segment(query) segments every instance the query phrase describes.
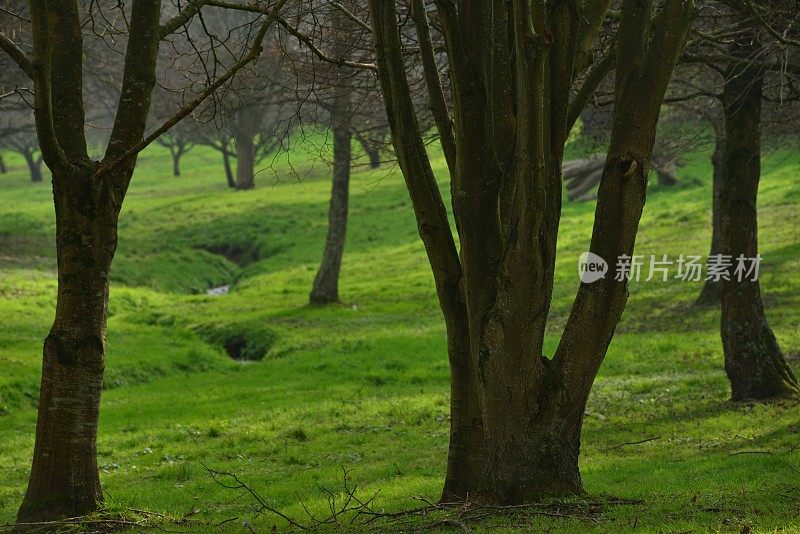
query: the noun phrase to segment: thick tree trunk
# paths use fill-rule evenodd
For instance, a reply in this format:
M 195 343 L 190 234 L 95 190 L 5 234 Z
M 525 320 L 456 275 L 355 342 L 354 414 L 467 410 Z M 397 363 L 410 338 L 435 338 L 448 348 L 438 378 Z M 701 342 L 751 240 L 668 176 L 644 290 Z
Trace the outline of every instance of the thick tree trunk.
M 712 235 L 709 256 L 714 256 L 720 253 L 720 243 L 721 235 L 720 223 L 721 215 L 720 198 L 723 176 L 723 163 L 725 134 L 724 129 L 721 125 L 715 127 L 716 132 L 715 139 L 715 147 L 711 159 L 713 172 L 712 181 Z M 721 295 L 721 284 L 713 279 L 707 279 L 696 301 L 697 306 L 719 306 Z
M 254 181 L 255 149 L 252 136 L 244 133 L 237 133 L 235 137 L 237 163 L 236 172 L 236 189 L 244 190 L 251 189 L 255 187 Z
M 117 241 L 117 215 L 107 191 L 94 191 L 80 186 L 91 179 L 82 171 L 75 171 L 73 176 L 62 176 L 53 182 L 56 208 L 58 276 L 58 295 L 55 319 L 43 349 L 43 363 L 35 446 L 29 485 L 18 515 L 18 522 L 54 520 L 93 512 L 103 500 L 96 461 L 96 441 L 100 398 L 103 381 L 105 340 L 110 267 Z
M 37 183 L 42 181 L 43 177 L 42 176 L 41 167 L 42 161 L 41 157 L 38 157 L 32 152 L 23 151 L 22 154 L 25 160 L 29 170 L 31 182 Z
M 528 1 L 479 3 L 457 11 L 452 2 L 437 2 L 439 21 L 449 52 L 455 140 L 451 169 L 452 204 L 462 251 L 456 255 L 447 219 L 416 120 L 405 70 L 394 2 L 371 0 L 379 77 L 394 144 L 437 284 L 437 292 L 447 326 L 453 388 L 450 452 L 461 453 L 448 464 L 448 486 L 454 494 L 505 505 L 582 492 L 578 463 L 583 412 L 591 386 L 625 305 L 628 284 L 612 278 L 581 286 L 554 359 L 543 357 L 544 332 L 553 288 L 554 263 L 561 204 L 560 166 L 568 133 L 568 98 L 574 75 L 574 46 L 578 36 L 578 19 L 568 2 L 554 3 L 548 14 L 547 40 L 535 26 Z M 620 31 L 615 96 L 617 103 L 609 151 L 600 185 L 591 250 L 614 265 L 618 257 L 632 253 L 646 192 L 646 171 L 650 163 L 658 115 L 674 62 L 681 51 L 691 16 L 692 2 L 667 1 L 664 23 L 649 36 L 650 2 L 625 0 Z M 428 93 L 438 95 L 438 72 L 427 67 Z M 451 128 L 450 120 L 436 120 L 439 131 Z M 421 53 L 425 54 L 425 32 L 419 32 Z M 425 13 L 425 4 L 416 0 L 417 13 Z M 482 432 L 461 432 L 463 428 L 482 428 Z M 461 411 L 459 402 L 474 403 Z
M 328 218 L 328 231 L 320 267 L 315 278 L 309 301 L 313 304 L 327 304 L 340 302 L 338 283 L 346 236 L 348 213 L 348 203 L 351 160 L 351 141 L 349 95 L 339 97 L 331 112 L 333 136 L 333 172 L 332 187 Z
M 731 256 L 735 267 L 739 257 L 756 258 L 758 254 L 757 231 L 757 195 L 760 176 L 761 140 L 761 108 L 763 84 L 763 67 L 749 58 L 760 57 L 760 45 L 755 29 L 752 34 L 741 37 L 732 45 L 733 56 L 748 58 L 730 68 L 726 76 L 723 92 L 723 105 L 725 117 L 725 145 L 723 159 L 723 178 L 720 191 L 721 225 L 721 253 Z M 729 280 L 722 280 L 721 311 L 721 334 L 725 358 L 725 369 L 731 384 L 732 399 L 736 401 L 751 399 L 760 400 L 800 394 L 798 382 L 782 353 L 765 317 L 759 282 L 750 276 L 739 278 L 731 268 Z

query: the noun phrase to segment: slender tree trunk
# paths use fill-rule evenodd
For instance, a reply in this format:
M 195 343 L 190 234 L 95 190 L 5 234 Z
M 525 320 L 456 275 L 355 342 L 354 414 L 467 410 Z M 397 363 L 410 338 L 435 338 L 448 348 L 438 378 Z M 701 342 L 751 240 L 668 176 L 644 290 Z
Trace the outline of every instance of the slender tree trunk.
M 381 164 L 381 159 L 379 147 L 379 144 L 361 134 L 357 134 L 356 137 L 367 155 L 369 159 L 371 168 L 379 168 Z
M 181 175 L 180 168 L 180 159 L 183 153 L 181 148 L 170 147 L 170 151 L 172 158 L 172 162 L 173 176 L 177 177 Z
M 474 496 L 480 487 L 485 471 L 485 441 L 476 370 L 471 359 L 469 327 L 462 270 L 447 213 L 420 134 L 402 62 L 393 6 L 381 0 L 371 0 L 375 26 L 376 54 L 382 91 L 392 135 L 392 140 L 414 209 L 418 230 L 430 263 L 446 328 L 451 385 L 450 412 L 450 436 L 446 477 L 441 498 L 441 502 L 451 502 Z
M 222 152 L 223 164 L 227 182 L 228 187 L 232 189 L 236 187 L 236 183 L 234 178 L 230 161 L 229 148 L 229 143 L 225 142 L 223 145 Z
M 351 160 L 351 140 L 349 95 L 341 95 L 331 110 L 333 137 L 333 155 L 334 163 L 331 195 L 328 218 L 328 231 L 321 264 L 317 273 L 310 296 L 310 303 L 315 304 L 327 304 L 340 302 L 338 284 L 343 253 L 345 244 L 348 214 L 348 203 Z
M 26 162 L 29 169 L 30 176 L 31 182 L 37 183 L 42 181 L 42 177 L 41 166 L 42 161 L 40 157 L 35 156 L 33 152 L 24 151 L 22 154 Z
M 58 277 L 58 293 L 55 320 L 44 343 L 42 376 L 34 454 L 28 489 L 18 515 L 18 522 L 53 520 L 93 512 L 103 500 L 96 461 L 96 440 L 101 390 L 103 384 L 104 356 L 110 267 L 117 241 L 117 214 L 107 191 L 89 191 L 80 186 L 91 179 L 84 171 L 74 171 L 72 176 L 61 176 L 53 182 L 56 208 Z
M 252 136 L 244 133 L 239 133 L 235 135 L 236 154 L 237 158 L 236 179 L 236 188 L 241 190 L 252 189 L 255 187 L 254 180 L 254 166 L 255 150 Z
M 0 174 L 6 174 L 7 172 L 7 168 L 2 154 L 0 154 Z
M 763 67 L 751 58 L 760 58 L 760 44 L 755 29 L 751 34 L 740 37 L 732 46 L 732 55 L 746 59 L 732 66 L 727 73 L 723 91 L 723 105 L 725 117 L 725 146 L 723 154 L 723 178 L 720 191 L 721 225 L 721 253 L 731 256 L 735 267 L 739 257 L 756 258 L 758 254 L 757 229 L 757 195 L 760 176 L 761 140 L 761 108 L 763 84 Z M 725 358 L 725 369 L 731 384 L 732 399 L 736 401 L 750 399 L 760 400 L 800 394 L 798 382 L 782 353 L 765 317 L 759 282 L 746 275 L 740 280 L 731 268 L 729 280 L 722 280 L 721 311 L 721 334 Z
M 720 222 L 721 215 L 720 196 L 723 178 L 723 163 L 725 135 L 724 128 L 719 124 L 715 129 L 715 145 L 711 160 L 713 172 L 712 197 L 712 236 L 709 256 L 714 256 L 720 253 L 720 241 L 721 237 Z M 719 305 L 721 294 L 721 284 L 713 279 L 709 279 L 704 282 L 703 287 L 697 299 L 696 304 L 702 306 Z

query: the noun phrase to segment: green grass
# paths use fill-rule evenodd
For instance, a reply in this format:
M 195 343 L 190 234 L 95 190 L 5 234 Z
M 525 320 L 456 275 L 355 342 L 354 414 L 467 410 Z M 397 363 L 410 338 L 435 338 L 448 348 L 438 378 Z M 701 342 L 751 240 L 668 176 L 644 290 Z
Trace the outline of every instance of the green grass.
M 235 473 L 286 515 L 308 522 L 304 508 L 324 516 L 328 491 L 343 495 L 343 467 L 362 498 L 377 494 L 374 507 L 397 511 L 421 505 L 415 496 L 436 500 L 443 480 L 448 434 L 448 369 L 443 328 L 430 273 L 401 177 L 395 167 L 357 171 L 352 179 L 351 218 L 341 283 L 344 305 L 319 309 L 306 304 L 325 236 L 329 182 L 324 165 L 308 163 L 314 146 L 300 146 L 289 162 L 282 156 L 257 177 L 258 189 L 245 193 L 228 191 L 217 154 L 196 148 L 184 159 L 182 178 L 171 177 L 168 152 L 154 147 L 142 155 L 120 221 L 120 242 L 112 276 L 106 382 L 100 423 L 99 462 L 109 510 L 175 529 L 205 531 L 230 518 L 220 529 L 240 531 L 245 520 L 259 533 L 287 523 L 274 515 L 255 513 L 249 496 L 217 485 L 202 466 Z M 605 503 L 601 512 L 578 518 L 510 514 L 484 519 L 473 527 L 572 532 L 800 531 L 800 409 L 796 404 L 736 405 L 729 402 L 718 331 L 718 311 L 691 307 L 700 284 L 671 281 L 633 283 L 629 303 L 589 401 L 583 434 L 582 473 L 591 498 L 642 499 L 639 505 Z M 12 522 L 25 488 L 32 449 L 41 344 L 53 317 L 55 292 L 54 221 L 49 184 L 29 185 L 21 161 L 8 157 L 13 170 L 0 178 L 0 471 L 0 523 Z M 777 149 L 765 159 L 759 207 L 763 287 L 769 320 L 796 369 L 800 347 L 800 238 L 800 153 Z M 651 189 L 637 245 L 638 254 L 707 254 L 710 237 L 710 173 L 707 149 L 688 154 L 677 190 Z M 590 239 L 593 203 L 564 205 L 555 292 L 546 350 L 553 351 L 578 285 L 576 262 Z M 225 342 L 241 335 L 264 360 L 236 363 L 223 352 Z M 206 288 L 232 283 L 229 296 L 209 297 Z M 238 250 L 238 265 L 213 251 Z M 444 161 L 434 160 L 446 196 Z M 130 508 L 164 514 L 143 516 Z

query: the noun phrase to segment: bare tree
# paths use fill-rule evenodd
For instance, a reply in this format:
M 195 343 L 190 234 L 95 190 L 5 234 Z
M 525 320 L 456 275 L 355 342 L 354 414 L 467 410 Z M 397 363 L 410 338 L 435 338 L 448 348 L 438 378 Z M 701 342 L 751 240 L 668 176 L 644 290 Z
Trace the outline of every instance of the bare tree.
M 27 166 L 31 182 L 37 183 L 42 181 L 42 156 L 40 152 L 36 132 L 36 128 L 33 118 L 33 112 L 23 99 L 19 99 L 13 107 L 7 107 L 2 112 L 2 119 L 0 123 L 0 148 L 16 153 L 22 156 Z
M 237 37 L 246 41 L 239 54 L 225 55 L 218 53 L 229 36 L 210 36 L 197 45 L 197 64 L 215 66 L 193 86 L 199 89 L 172 117 L 148 132 L 147 116 L 157 75 L 158 50 L 162 40 L 170 44 L 188 35 L 187 25 L 211 6 L 228 6 L 228 2 L 194 1 L 175 9 L 162 21 L 161 1 L 134 0 L 123 17 L 110 17 L 99 10 L 128 9 L 122 6 L 91 2 L 32 0 L 25 15 L 27 30 L 19 35 L 31 35 L 31 46 L 12 34 L 0 33 L 0 48 L 32 82 L 37 135 L 43 158 L 52 175 L 56 220 L 58 271 L 58 291 L 55 321 L 44 343 L 42 374 L 35 445 L 29 485 L 17 519 L 21 523 L 79 516 L 95 510 L 103 499 L 97 468 L 96 437 L 103 376 L 110 268 L 117 243 L 117 219 L 135 167 L 137 154 L 186 116 L 260 56 L 269 29 L 286 0 L 279 0 L 248 19 L 248 30 Z M 96 37 L 126 43 L 119 97 L 106 150 L 100 162 L 90 159 L 86 138 L 87 115 L 83 104 L 85 41 Z M 91 31 L 106 23 L 104 31 Z

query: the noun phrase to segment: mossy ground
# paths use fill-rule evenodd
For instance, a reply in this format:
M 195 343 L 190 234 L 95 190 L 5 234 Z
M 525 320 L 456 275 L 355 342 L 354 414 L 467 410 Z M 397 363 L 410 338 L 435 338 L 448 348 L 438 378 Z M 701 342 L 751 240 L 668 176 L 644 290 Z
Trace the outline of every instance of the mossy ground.
M 307 299 L 325 238 L 330 181 L 324 164 L 312 165 L 302 153 L 278 159 L 256 178 L 258 189 L 247 193 L 227 190 L 218 154 L 197 148 L 184 159 L 182 177 L 171 177 L 168 152 L 154 147 L 142 155 L 123 211 L 110 306 L 106 381 L 100 425 L 99 459 L 108 510 L 172 530 L 214 530 L 263 532 L 288 525 L 275 514 L 254 512 L 251 496 L 218 486 L 202 465 L 237 474 L 278 510 L 302 522 L 310 522 L 304 509 L 323 517 L 328 510 L 328 491 L 343 496 L 343 468 L 360 497 L 376 496 L 374 508 L 396 511 L 420 506 L 414 496 L 437 500 L 443 479 L 448 435 L 448 370 L 442 322 L 429 270 L 402 178 L 395 167 L 356 171 L 352 180 L 350 225 L 341 282 L 342 306 L 310 307 Z M 701 284 L 672 280 L 633 283 L 627 309 L 591 395 L 584 427 L 581 466 L 587 492 L 606 505 L 573 518 L 517 512 L 471 522 L 470 528 L 556 531 L 751 532 L 800 531 L 800 407 L 794 403 L 730 404 L 718 331 L 719 311 L 692 307 Z M 22 162 L 6 155 L 12 171 L 0 180 L 0 523 L 12 523 L 25 488 L 33 443 L 41 344 L 53 318 L 55 290 L 54 218 L 49 185 L 28 183 Z M 766 156 L 759 203 L 763 287 L 769 321 L 796 371 L 800 363 L 800 185 L 800 153 L 783 147 Z M 637 254 L 707 254 L 710 240 L 710 171 L 708 146 L 688 154 L 677 189 L 651 187 L 636 248 Z M 577 287 L 577 258 L 588 246 L 593 215 L 592 202 L 565 205 L 559 242 L 559 261 L 547 349 L 553 351 Z M 220 343 L 231 332 L 241 332 L 267 354 L 261 362 L 233 362 Z M 435 514 L 427 520 L 409 516 L 404 528 L 421 528 L 444 517 Z M 232 283 L 230 295 L 205 296 L 206 288 Z M 444 195 L 448 192 L 443 160 L 435 159 Z M 235 246 L 235 263 L 218 253 Z M 608 498 L 638 499 L 639 504 L 616 504 Z M 437 522 L 438 528 L 459 530 L 458 524 Z

